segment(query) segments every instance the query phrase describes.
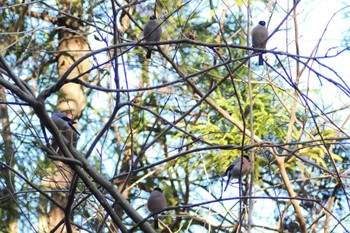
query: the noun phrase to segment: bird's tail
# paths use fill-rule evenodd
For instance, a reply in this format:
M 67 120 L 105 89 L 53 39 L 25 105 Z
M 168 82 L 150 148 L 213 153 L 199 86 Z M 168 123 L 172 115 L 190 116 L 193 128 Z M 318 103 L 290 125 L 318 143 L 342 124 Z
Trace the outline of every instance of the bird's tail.
M 154 218 L 154 228 L 157 229 L 159 228 L 158 219 L 158 215 L 155 215 Z
M 224 189 L 224 193 L 225 192 L 230 182 L 230 175 L 227 180 L 226 185 Z
M 152 50 L 150 49 L 147 50 L 146 58 L 148 59 L 152 58 L 151 57 Z
M 263 65 L 263 55 L 261 54 L 259 54 L 259 66 Z

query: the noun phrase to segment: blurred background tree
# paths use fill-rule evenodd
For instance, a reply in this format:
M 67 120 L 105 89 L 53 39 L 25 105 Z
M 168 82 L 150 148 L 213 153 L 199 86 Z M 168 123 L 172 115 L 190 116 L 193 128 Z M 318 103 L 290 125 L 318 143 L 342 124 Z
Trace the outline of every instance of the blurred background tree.
M 161 1 L 37 1 L 22 3 L 15 1 L 3 1 L 0 6 L 1 32 L 0 43 L 0 97 L 2 128 L 0 187 L 0 228 L 4 232 L 120 232 L 134 231 L 153 232 L 150 216 L 145 205 L 150 192 L 157 186 L 163 189 L 168 201 L 169 209 L 160 216 L 161 232 L 347 232 L 350 226 L 349 208 L 348 99 L 350 90 L 337 63 L 349 57 L 347 38 L 334 33 L 335 45 L 328 43 L 327 30 L 349 12 L 349 6 L 340 3 L 332 6 L 332 13 L 325 23 L 317 22 L 322 31 L 315 41 L 302 40 L 310 32 L 302 26 L 311 24 L 316 20 L 311 15 L 316 3 L 311 1 L 288 3 L 257 1 Z M 268 43 L 264 66 L 257 66 L 257 58 L 250 47 L 250 32 L 260 19 L 266 20 L 271 37 Z M 249 155 L 253 168 L 240 184 L 231 184 L 226 192 L 222 192 L 225 170 L 234 159 L 242 154 Z M 156 15 L 163 28 L 161 43 L 153 52 L 151 60 L 144 59 L 146 52 L 142 38 L 142 28 L 152 14 Z M 73 135 L 67 142 L 48 119 L 54 110 L 62 111 L 77 122 L 81 136 Z M 332 99 L 340 100 L 334 105 Z

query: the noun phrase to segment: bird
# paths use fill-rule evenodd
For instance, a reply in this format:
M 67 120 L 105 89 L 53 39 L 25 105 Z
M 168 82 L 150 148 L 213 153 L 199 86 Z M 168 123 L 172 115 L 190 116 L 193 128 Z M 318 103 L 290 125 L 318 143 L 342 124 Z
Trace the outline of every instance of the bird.
M 268 31 L 266 27 L 264 26 L 266 25 L 265 21 L 259 21 L 259 23 L 252 31 L 252 45 L 254 48 L 265 49 L 266 47 L 267 40 L 268 36 Z M 262 54 L 259 54 L 259 65 L 263 65 L 263 58 Z
M 148 199 L 147 203 L 147 207 L 150 212 L 154 214 L 154 227 L 156 229 L 158 229 L 158 214 L 155 214 L 162 210 L 167 208 L 167 203 L 163 190 L 158 187 L 156 187 L 151 193 Z
M 244 157 L 240 156 L 233 161 L 226 170 L 224 174 L 224 176 L 228 176 L 227 182 L 224 190 L 225 192 L 229 184 L 232 179 L 237 178 L 239 179 L 243 177 L 249 172 L 250 168 L 250 162 L 249 157 L 245 155 Z M 243 163 L 241 166 L 241 162 L 243 161 Z
M 55 111 L 55 112 L 52 113 L 51 118 L 53 122 L 54 122 L 58 129 L 62 131 L 66 131 L 70 129 L 74 131 L 76 134 L 80 135 L 80 134 L 73 125 L 73 124 L 77 123 L 76 122 L 67 116 L 63 113 Z
M 146 42 L 156 42 L 160 41 L 162 34 L 162 30 L 161 26 L 154 15 L 152 15 L 149 19 L 149 20 L 146 24 L 143 31 L 143 34 Z M 147 46 L 147 53 L 146 58 L 150 60 L 151 56 L 153 46 Z

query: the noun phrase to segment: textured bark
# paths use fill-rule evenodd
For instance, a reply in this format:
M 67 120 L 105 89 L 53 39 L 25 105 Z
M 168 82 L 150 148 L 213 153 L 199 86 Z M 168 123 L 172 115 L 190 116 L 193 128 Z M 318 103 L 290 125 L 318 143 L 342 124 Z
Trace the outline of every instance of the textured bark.
M 39 196 L 38 213 L 38 232 L 40 233 L 49 232 L 49 226 L 47 214 L 48 202 L 48 200 L 42 195 Z M 41 187 L 43 187 L 42 184 Z
M 60 79 L 75 62 L 89 51 L 85 30 L 86 30 L 78 20 L 64 16 L 58 21 L 59 26 L 64 26 L 70 30 L 62 29 L 59 34 L 58 59 L 58 64 L 57 66 Z M 57 110 L 64 113 L 69 117 L 76 120 L 81 114 L 86 104 L 86 97 L 84 96 L 83 87 L 77 84 L 67 83 L 60 90 L 57 107 Z M 74 174 L 71 168 L 67 165 L 61 162 L 55 162 L 56 168 L 53 174 L 52 180 L 49 187 L 59 190 L 69 190 L 71 181 Z M 48 221 L 49 229 L 53 229 L 63 218 L 70 218 L 70 216 L 65 216 L 64 210 L 52 205 L 49 212 Z M 86 59 L 75 67 L 68 75 L 68 78 L 75 78 L 90 69 L 91 66 L 90 59 Z M 60 1 L 60 8 L 66 12 L 75 15 L 81 15 L 80 12 L 69 12 L 73 9 L 81 9 L 80 5 L 81 1 Z M 63 205 L 61 206 L 66 207 L 68 200 L 67 194 L 62 192 L 54 192 L 51 197 Z M 65 232 L 67 231 L 63 223 L 56 231 L 59 232 Z M 88 73 L 79 78 L 86 81 L 88 77 Z M 77 7 L 71 8 L 71 4 L 75 5 Z M 74 134 L 74 141 L 76 141 L 76 135 Z
M 6 164 L 12 167 L 15 166 L 16 162 L 14 155 L 13 143 L 12 139 L 11 134 L 10 122 L 8 112 L 8 106 L 5 104 L 0 104 L 0 115 L 2 127 L 0 132 L 2 136 L 4 149 L 3 151 L 4 157 L 0 159 L 6 162 Z M 1 207 L 5 213 L 7 220 L 2 225 L 7 229 L 2 229 L 3 231 L 14 232 L 18 232 L 18 220 L 19 216 L 18 211 L 18 207 L 15 201 L 9 199 L 6 206 L 1 206 Z M 7 170 L 2 170 L 4 171 L 0 171 L 0 177 L 5 178 L 6 190 L 0 190 L 0 196 L 9 195 L 13 197 L 12 195 L 15 191 L 14 177 L 13 173 Z M 9 35 L 4 38 L 4 42 L 0 44 L 0 51 L 4 57 L 8 51 L 7 49 L 9 45 L 19 38 L 17 34 L 10 35 Z M 13 26 L 13 31 L 19 31 L 23 26 L 24 22 L 24 18 L 28 9 L 28 6 L 24 6 L 19 12 L 19 16 L 16 22 Z M 0 85 L 0 101 L 6 102 L 6 89 Z M 5 32 L 1 29 L 0 27 L 0 32 Z
M 8 202 L 4 201 L 1 207 L 6 214 L 6 218 L 7 220 L 4 224 L 6 225 L 4 230 L 10 232 L 18 232 L 18 208 L 16 202 L 12 198 L 15 191 L 14 176 L 12 172 L 6 169 L 1 169 L 0 173 L 0 177 L 2 177 L 5 181 L 6 189 L 0 191 L 2 196 L 9 196 Z M 14 149 L 13 151 L 10 124 L 8 113 L 8 109 L 6 104 L 0 104 L 0 115 L 2 126 L 1 133 L 3 141 L 3 146 L 4 148 L 3 153 L 4 157 L 0 159 L 6 162 L 7 165 L 13 167 L 15 164 Z M 6 95 L 4 87 L 0 85 L 0 101 L 6 102 Z
M 69 31 L 65 31 L 61 33 L 60 43 L 58 49 L 60 51 L 70 51 L 60 53 L 58 60 L 58 70 L 60 78 L 64 74 L 70 66 L 87 52 L 80 52 L 83 51 L 88 51 L 89 49 L 85 36 L 73 34 Z M 59 98 L 58 103 L 58 109 L 66 114 L 70 117 L 74 118 L 79 117 L 85 106 L 86 102 L 86 97 L 84 96 L 83 89 L 80 85 L 72 83 L 68 83 L 63 86 L 60 90 L 63 95 Z M 90 60 L 86 59 L 73 70 L 68 76 L 68 78 L 75 78 L 80 74 L 90 69 Z M 85 75 L 81 78 L 86 81 L 88 75 Z

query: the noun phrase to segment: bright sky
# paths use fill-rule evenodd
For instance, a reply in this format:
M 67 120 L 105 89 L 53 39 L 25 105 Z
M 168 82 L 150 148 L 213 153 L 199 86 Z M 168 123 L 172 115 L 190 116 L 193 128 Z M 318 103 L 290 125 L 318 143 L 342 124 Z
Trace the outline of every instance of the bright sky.
M 302 1 L 297 7 L 298 16 L 300 51 L 301 55 L 309 56 L 316 45 L 320 37 L 326 28 L 327 24 L 329 23 L 327 30 L 321 43 L 318 51 L 317 56 L 324 56 L 330 48 L 335 48 L 327 54 L 332 55 L 343 49 L 338 46 L 345 44 L 342 41 L 348 30 L 349 30 L 350 20 L 344 17 L 344 11 L 337 13 L 331 21 L 331 19 L 335 12 L 346 6 L 344 2 L 340 1 L 322 0 L 316 1 Z M 321 87 L 319 80 L 315 75 L 305 72 L 303 76 L 304 85 L 310 77 L 310 88 L 319 88 L 319 94 L 326 105 L 332 105 L 332 109 L 336 109 L 345 105 L 349 105 L 350 101 L 349 97 L 323 79 Z M 266 200 L 256 201 L 254 208 L 259 217 L 254 218 L 254 223 L 260 225 L 273 226 L 271 223 L 271 216 L 275 216 L 276 210 L 274 207 L 274 202 Z M 350 53 L 346 52 L 339 56 L 321 61 L 333 69 L 349 84 L 349 69 Z M 282 31 L 275 34 L 268 43 L 267 49 L 271 49 L 277 47 L 276 51 L 286 51 L 286 32 Z M 273 31 L 285 16 L 285 13 L 280 11 L 278 14 L 274 14 L 269 27 L 269 32 Z M 313 67 L 315 70 L 340 83 L 340 81 L 334 74 L 315 64 Z M 294 35 L 292 31 L 288 33 L 288 39 L 290 43 L 294 43 Z M 265 19 L 269 18 L 270 13 L 267 9 L 263 14 Z M 295 44 L 289 46 L 289 53 L 294 53 Z M 344 110 L 341 116 L 346 117 L 350 112 L 349 110 Z M 274 57 L 269 54 L 269 62 L 274 63 Z M 269 219 L 261 218 L 261 210 L 263 210 L 265 215 Z M 294 24 L 291 17 L 288 23 L 290 27 Z M 262 16 L 253 21 L 255 26 Z M 253 232 L 266 232 L 256 228 Z M 344 222 L 345 226 L 350 226 L 350 222 Z M 285 3 L 289 1 L 278 1 L 278 3 Z M 343 232 L 340 228 L 337 232 Z M 346 11 L 350 10 L 348 6 Z M 349 133 L 349 127 L 346 127 L 348 131 Z M 316 96 L 314 99 L 319 100 Z M 333 221 L 330 226 L 334 223 Z
M 309 56 L 317 44 L 322 34 L 327 29 L 316 56 L 324 56 L 328 50 L 328 55 L 333 55 L 343 49 L 340 45 L 344 44 L 343 39 L 350 27 L 350 20 L 344 17 L 344 11 L 334 14 L 345 6 L 344 2 L 327 0 L 319 0 L 317 1 L 303 1 L 297 6 L 299 33 L 300 53 L 305 56 Z M 307 81 L 311 89 L 319 89 L 319 93 L 315 93 L 313 99 L 317 101 L 323 101 L 326 106 L 331 104 L 332 110 L 350 104 L 350 98 L 341 92 L 333 85 L 322 79 L 322 87 L 318 78 L 313 74 L 304 71 L 302 80 L 305 85 Z M 254 205 L 254 209 L 257 215 L 254 219 L 254 224 L 265 226 L 274 227 L 276 224 L 271 222 L 277 211 L 274 201 L 266 200 L 257 200 Z M 288 37 L 289 44 L 288 49 L 290 53 L 295 53 L 294 34 L 293 30 L 289 31 L 287 37 L 285 24 L 279 29 L 283 29 L 275 34 L 268 42 L 267 49 L 271 49 L 276 48 L 276 51 L 287 51 L 286 42 Z M 321 61 L 334 70 L 350 85 L 349 76 L 349 70 L 350 53 L 346 52 L 337 57 L 325 59 Z M 259 17 L 252 16 L 253 25 L 255 25 L 261 20 L 268 21 L 270 14 L 269 9 L 265 7 L 264 2 L 254 1 L 252 4 L 260 4 L 262 9 L 266 9 L 258 12 Z M 269 33 L 274 30 L 285 16 L 285 12 L 279 10 L 274 13 L 269 26 Z M 340 82 L 336 75 L 314 63 L 312 68 L 337 82 Z M 238 190 L 237 186 L 232 186 L 225 192 L 223 197 L 238 197 Z M 272 64 L 275 62 L 274 55 L 268 54 L 268 62 Z M 344 110 L 341 115 L 344 119 L 350 112 L 349 110 Z M 288 24 L 290 28 L 294 25 L 292 18 L 288 18 Z M 261 229 L 255 228 L 253 232 L 271 232 Z M 222 210 L 221 205 L 218 203 L 213 205 L 217 209 Z M 279 4 L 283 4 L 289 1 L 278 1 Z M 227 202 L 227 208 L 236 202 L 231 203 Z M 292 72 L 295 72 L 295 67 L 292 67 Z M 349 227 L 350 223 L 343 223 Z M 261 216 L 261 210 L 265 212 Z M 287 9 L 285 5 L 282 9 Z M 350 11 L 349 7 L 345 10 Z M 330 47 L 334 49 L 329 51 Z M 346 127 L 349 131 L 349 127 Z
M 335 13 L 346 6 L 343 2 L 339 1 L 321 0 L 317 1 L 302 1 L 297 8 L 298 15 L 299 33 L 300 51 L 301 55 L 309 56 L 317 44 L 319 39 L 329 23 L 328 27 L 318 50 L 317 56 L 324 56 L 328 50 L 328 55 L 333 55 L 342 49 L 340 45 L 344 44 L 343 39 L 350 27 L 343 25 L 350 25 L 350 20 L 344 17 L 345 10 L 349 11 L 349 7 L 335 15 Z M 304 84 L 310 77 L 310 84 L 311 88 L 319 88 L 321 96 L 326 105 L 332 105 L 334 109 L 350 104 L 349 98 L 342 93 L 333 85 L 329 85 L 323 78 L 321 87 L 319 80 L 315 75 L 304 72 L 303 80 Z M 348 80 L 349 72 L 349 68 L 350 52 L 345 52 L 338 57 L 325 59 L 321 61 L 334 70 L 346 81 L 350 84 Z M 286 51 L 286 34 L 284 30 L 275 34 L 268 43 L 268 50 L 277 47 L 276 51 Z M 335 81 L 340 82 L 336 75 L 314 63 L 313 68 L 323 74 Z M 273 19 L 269 27 L 270 32 L 274 29 L 285 15 L 282 11 L 279 15 L 274 15 Z M 288 40 L 292 43 L 294 42 L 294 36 L 293 31 L 289 32 Z M 294 44 L 289 47 L 289 53 L 294 53 Z M 294 24 L 291 18 L 288 23 L 290 27 Z M 274 57 L 270 55 L 271 63 Z M 267 19 L 269 12 L 266 12 Z M 333 48 L 332 51 L 328 49 Z M 347 114 L 350 112 L 346 110 Z M 333 20 L 331 19 L 334 14 Z
M 344 7 L 345 3 L 341 1 L 327 0 L 307 1 L 303 0 L 297 7 L 298 17 L 300 51 L 301 55 L 310 56 L 318 41 L 334 13 Z M 318 51 L 317 56 L 323 56 L 331 48 L 335 48 L 328 53 L 332 55 L 343 48 L 338 47 L 343 44 L 342 40 L 349 27 L 350 23 L 349 19 L 344 18 L 344 10 L 335 15 L 328 27 Z M 322 86 L 320 85 L 319 80 L 314 74 L 311 74 L 305 71 L 302 80 L 304 84 L 309 81 L 311 88 L 320 90 L 319 93 L 326 106 L 330 105 L 335 109 L 350 104 L 350 98 L 337 90 L 333 85 L 322 79 Z M 294 53 L 294 37 L 293 30 L 288 31 L 288 38 L 285 29 L 285 25 L 282 25 L 281 30 L 272 37 L 268 42 L 267 49 L 271 49 L 276 48 L 277 51 L 287 51 L 286 44 L 287 38 L 290 43 L 288 47 L 289 53 Z M 331 67 L 343 78 L 347 81 L 349 74 L 349 69 L 350 53 L 346 52 L 337 57 L 323 60 L 326 65 Z M 264 211 L 268 219 L 258 218 L 254 218 L 254 223 L 263 225 L 274 226 L 270 221 L 276 212 L 272 201 L 265 200 L 261 200 L 256 202 L 254 209 L 261 218 L 259 212 Z M 264 1 L 252 1 L 252 4 L 259 4 L 261 11 L 256 11 L 257 17 L 251 17 L 254 26 L 261 20 L 268 21 L 271 13 L 269 8 L 265 7 Z M 277 8 L 269 25 L 269 31 L 272 32 L 286 15 L 282 9 L 287 9 L 285 5 Z M 327 74 L 327 77 L 339 82 L 339 79 L 332 73 L 314 63 L 313 68 L 323 74 Z M 234 197 L 238 195 L 237 188 L 233 187 L 229 187 L 223 197 Z M 223 211 L 219 203 L 211 205 L 219 211 Z M 294 25 L 292 18 L 288 18 L 288 24 L 290 28 Z M 274 57 L 270 54 L 267 61 L 274 64 Z M 293 1 L 284 1 L 278 1 L 278 4 L 292 3 Z M 343 114 L 344 118 L 350 111 L 346 109 Z M 212 200 L 211 195 L 207 198 L 203 197 L 203 199 Z M 319 96 L 313 98 L 320 101 Z M 217 189 L 215 184 L 212 188 Z M 264 232 L 256 230 L 253 232 Z M 349 7 L 345 10 L 349 11 Z M 229 205 L 228 201 L 225 205 Z M 94 41 L 95 45 L 98 42 Z M 292 66 L 292 71 L 295 71 Z

